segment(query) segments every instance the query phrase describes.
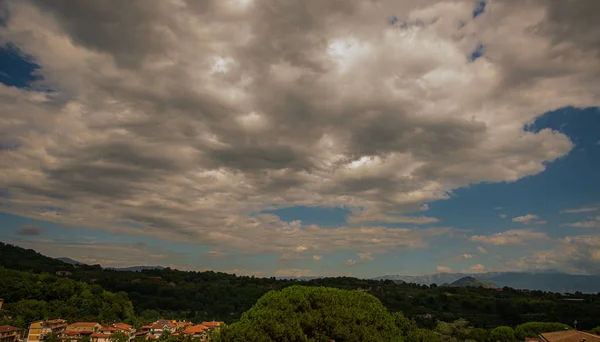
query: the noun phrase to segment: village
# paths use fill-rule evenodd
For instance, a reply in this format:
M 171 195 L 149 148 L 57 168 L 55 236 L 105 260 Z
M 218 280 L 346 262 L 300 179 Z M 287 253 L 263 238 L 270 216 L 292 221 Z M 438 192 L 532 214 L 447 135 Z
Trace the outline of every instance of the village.
M 141 326 L 139 330 L 135 329 L 132 325 L 123 323 L 103 324 L 96 322 L 74 322 L 69 324 L 65 319 L 50 319 L 31 323 L 27 332 L 19 328 L 7 325 L 0 326 L 0 342 L 33 342 L 48 341 L 51 335 L 60 341 L 69 342 L 85 341 L 90 342 L 156 341 L 167 335 L 175 337 L 185 338 L 186 340 L 207 341 L 211 332 L 219 330 L 225 324 L 221 322 L 203 322 L 199 325 L 184 321 L 168 320 L 159 320 L 148 325 Z

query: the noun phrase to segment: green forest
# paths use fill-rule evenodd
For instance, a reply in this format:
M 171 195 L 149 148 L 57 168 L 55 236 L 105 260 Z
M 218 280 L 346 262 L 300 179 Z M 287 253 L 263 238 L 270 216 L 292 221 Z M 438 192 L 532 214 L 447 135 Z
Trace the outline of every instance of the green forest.
M 32 320 L 59 317 L 72 321 L 83 320 L 132 323 L 137 326 L 151 322 L 159 318 L 183 319 L 193 321 L 220 320 L 232 325 L 219 336 L 224 341 L 234 341 L 233 336 L 248 334 L 290 334 L 295 337 L 301 329 L 309 341 L 338 335 L 338 340 L 348 340 L 331 329 L 338 324 L 352 326 L 349 322 L 373 325 L 372 319 L 377 319 L 382 340 L 386 340 L 385 334 L 400 336 L 405 340 L 423 341 L 444 336 L 444 341 L 487 341 L 491 339 L 511 341 L 545 330 L 573 325 L 576 319 L 578 329 L 591 330 L 600 326 L 600 294 L 581 294 L 567 295 L 537 291 L 523 291 L 507 288 L 501 290 L 469 287 L 424 286 L 344 277 L 318 279 L 304 281 L 249 277 L 215 272 L 188 272 L 169 269 L 134 272 L 104 270 L 98 265 L 70 265 L 29 250 L 0 243 L 0 296 L 5 299 L 5 311 L 0 323 L 26 327 Z M 290 318 L 294 324 L 282 324 L 283 333 L 271 325 L 249 324 L 258 320 L 286 322 Z M 299 305 L 307 313 L 300 318 L 289 314 Z M 309 330 L 320 324 L 330 327 L 326 334 Z M 351 334 L 369 334 L 369 327 L 357 327 Z M 326 310 L 337 318 L 333 321 L 324 323 Z M 73 274 L 67 277 L 55 276 L 56 271 L 68 271 Z M 325 299 L 332 300 L 335 305 L 319 306 Z M 300 325 L 288 332 L 285 327 L 293 327 L 296 323 Z M 358 306 L 348 307 L 345 302 Z

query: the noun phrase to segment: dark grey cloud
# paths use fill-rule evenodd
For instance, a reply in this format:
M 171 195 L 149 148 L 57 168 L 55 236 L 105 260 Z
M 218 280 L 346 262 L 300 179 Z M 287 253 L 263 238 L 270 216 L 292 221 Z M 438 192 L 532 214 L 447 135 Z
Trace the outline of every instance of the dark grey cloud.
M 453 189 L 481 182 L 513 181 L 545 170 L 545 164 L 567 154 L 573 146 L 566 136 L 552 131 L 524 132 L 522 127 L 546 110 L 566 105 L 597 105 L 597 81 L 590 76 L 600 68 L 597 57 L 572 51 L 560 58 L 559 46 L 586 26 L 596 28 L 586 12 L 581 24 L 576 22 L 585 1 L 562 13 L 558 2 L 528 2 L 516 7 L 496 0 L 474 22 L 472 1 L 274 1 L 199 1 L 153 0 L 124 2 L 38 1 L 7 2 L 11 15 L 1 33 L 0 44 L 11 43 L 34 57 L 46 82 L 55 86 L 54 94 L 0 86 L 0 110 L 9 120 L 0 122 L 0 128 L 20 148 L 2 152 L 0 186 L 12 196 L 0 199 L 14 213 L 80 226 L 84 221 L 90 228 L 210 245 L 216 248 L 283 253 L 311 253 L 330 241 L 333 249 L 417 248 L 446 230 L 391 230 L 377 226 L 378 221 L 414 224 L 435 223 L 435 218 L 412 219 L 402 216 L 428 202 L 446 198 Z M 310 205 L 363 207 L 366 213 L 355 212 L 350 227 L 333 229 L 283 222 L 276 217 L 254 215 L 275 204 L 281 206 Z M 579 51 L 592 51 L 595 40 L 590 34 L 573 41 Z M 426 23 L 401 29 L 386 24 L 391 14 L 404 21 Z M 485 56 L 469 63 L 468 54 L 480 43 L 486 46 Z M 138 228 L 114 224 L 131 220 Z M 59 215 L 42 208 L 60 208 Z
M 25 236 L 38 236 L 42 234 L 43 232 L 43 228 L 33 225 L 26 225 L 18 228 L 15 234 Z

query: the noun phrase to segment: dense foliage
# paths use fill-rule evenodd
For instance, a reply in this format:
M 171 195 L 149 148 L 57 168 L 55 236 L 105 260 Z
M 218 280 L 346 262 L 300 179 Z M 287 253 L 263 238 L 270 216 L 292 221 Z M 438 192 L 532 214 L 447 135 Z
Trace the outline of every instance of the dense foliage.
M 438 321 L 453 322 L 463 317 L 475 328 L 492 329 L 499 326 L 515 326 L 528 322 L 558 322 L 570 325 L 576 320 L 580 329 L 592 329 L 600 325 L 600 295 L 584 294 L 575 295 L 583 301 L 569 301 L 570 296 L 540 291 L 520 291 L 508 288 L 502 290 L 467 287 L 424 286 L 413 284 L 397 284 L 391 281 L 378 281 L 344 277 L 319 279 L 304 281 L 249 277 L 215 272 L 188 272 L 169 269 L 132 272 L 104 270 L 98 265 L 69 265 L 58 260 L 46 257 L 33 251 L 0 243 L 0 265 L 12 269 L 52 273 L 65 269 L 73 273 L 69 278 L 87 283 L 90 289 L 105 289 L 114 293 L 126 293 L 135 306 L 138 323 L 147 323 L 163 317 L 196 321 L 219 320 L 231 323 L 236 321 L 264 295 L 272 290 L 280 290 L 293 285 L 320 286 L 350 290 L 360 289 L 378 298 L 390 312 L 401 312 L 415 321 L 418 327 L 432 330 L 438 328 Z M 412 334 L 426 336 L 431 331 L 423 330 Z M 9 304 L 14 298 L 3 295 Z M 519 337 L 522 332 L 517 328 L 514 333 Z M 39 299 L 31 296 L 17 299 Z M 32 302 L 30 307 L 36 307 L 37 303 Z M 68 279 L 45 276 L 54 279 Z
M 524 340 L 528 337 L 537 337 L 541 333 L 558 331 L 570 328 L 565 324 L 549 322 L 529 322 L 520 325 L 516 327 L 515 331 L 515 335 L 518 340 Z
M 376 297 L 360 291 L 350 291 L 321 287 L 292 286 L 280 291 L 272 291 L 263 296 L 250 310 L 243 314 L 240 321 L 221 330 L 221 341 L 327 341 L 331 339 L 338 341 L 395 341 L 402 340 L 402 331 L 396 321 L 408 320 L 402 317 L 397 318 L 386 309 Z
M 13 316 L 10 324 L 23 328 L 27 327 L 32 321 L 43 319 L 60 317 L 68 320 L 99 321 L 113 322 L 117 321 L 134 322 L 134 311 L 133 306 L 126 293 L 120 292 L 115 294 L 107 291 L 97 285 L 91 285 L 65 278 L 57 277 L 53 275 L 11 270 L 0 266 L 0 291 L 6 303 L 3 308 Z M 0 324 L 8 324 L 8 321 L 0 322 Z M 1 320 L 8 320 L 5 316 Z

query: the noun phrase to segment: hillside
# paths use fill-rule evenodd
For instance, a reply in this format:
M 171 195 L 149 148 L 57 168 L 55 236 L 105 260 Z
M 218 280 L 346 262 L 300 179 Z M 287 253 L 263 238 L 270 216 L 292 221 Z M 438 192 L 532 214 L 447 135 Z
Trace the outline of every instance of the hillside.
M 557 271 L 548 271 L 544 272 L 494 272 L 474 274 L 460 273 L 442 273 L 418 276 L 402 275 L 389 275 L 372 278 L 378 280 L 390 279 L 391 280 L 401 280 L 410 283 L 414 283 L 422 285 L 440 284 L 450 284 L 466 276 L 472 277 L 487 283 L 492 283 L 499 287 L 509 287 L 517 289 L 536 290 L 564 293 L 573 293 L 577 292 L 588 293 L 600 293 L 600 275 L 577 275 L 561 273 Z
M 493 289 L 498 287 L 495 284 L 491 283 L 487 283 L 477 279 L 473 277 L 468 276 L 459 279 L 450 284 L 449 286 L 454 287 L 480 287 Z
M 0 266 L 0 292 L 5 302 L 3 309 L 13 318 L 10 322 L 5 318 L 0 324 L 9 324 L 24 328 L 33 321 L 51 317 L 59 317 L 69 320 L 96 321 L 124 321 L 133 323 L 135 319 L 133 305 L 125 292 L 113 293 L 106 291 L 97 285 L 91 285 L 69 279 L 47 274 L 37 274 L 33 272 L 10 270 Z
M 292 285 L 321 286 L 352 290 L 359 289 L 375 296 L 392 312 L 400 311 L 423 327 L 434 327 L 437 320 L 449 322 L 461 318 L 467 319 L 476 327 L 491 328 L 501 325 L 515 325 L 530 321 L 552 321 L 570 324 L 576 319 L 582 329 L 592 329 L 600 324 L 600 294 L 577 295 L 582 301 L 566 301 L 571 298 L 557 293 L 545 293 L 541 291 L 524 292 L 506 288 L 501 292 L 491 289 L 472 287 L 442 287 L 413 284 L 397 284 L 392 280 L 371 280 L 346 277 L 299 280 L 283 280 L 242 276 L 217 272 L 186 272 L 167 268 L 129 272 L 103 269 L 99 266 L 80 265 L 74 266 L 19 247 L 0 244 L 0 266 L 51 273 L 55 270 L 67 269 L 72 273 L 70 279 L 94 284 L 114 293 L 121 292 L 127 293 L 135 308 L 139 321 L 149 322 L 162 316 L 196 321 L 211 320 L 235 321 L 263 295 L 272 290 L 282 289 Z
M 80 262 L 67 257 L 61 257 L 56 259 L 63 262 L 67 264 L 75 265 L 79 265 L 84 264 Z

